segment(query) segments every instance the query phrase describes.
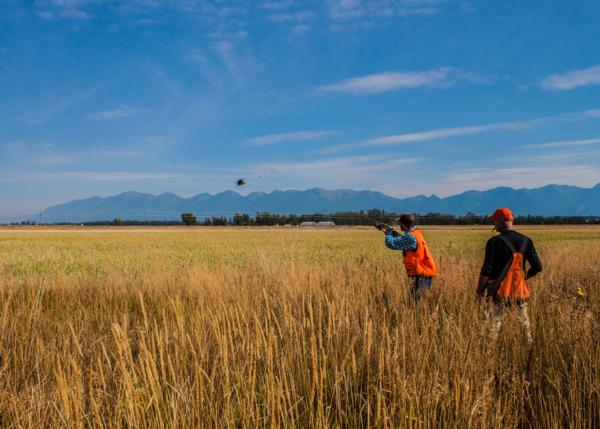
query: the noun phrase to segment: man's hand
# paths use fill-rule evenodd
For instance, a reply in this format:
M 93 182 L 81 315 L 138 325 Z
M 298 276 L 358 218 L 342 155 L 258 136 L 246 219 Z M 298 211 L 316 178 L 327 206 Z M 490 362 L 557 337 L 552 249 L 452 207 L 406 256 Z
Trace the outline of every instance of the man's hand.
M 377 222 L 374 226 L 378 229 L 387 233 L 394 230 L 393 229 L 390 225 L 381 222 Z
M 394 237 L 402 235 L 400 233 L 393 229 L 393 227 L 387 224 L 379 222 L 373 225 L 378 229 L 382 231 L 387 234 L 391 233 Z
M 487 276 L 480 275 L 478 283 L 477 291 L 477 295 L 481 298 L 485 297 L 487 293 L 487 287 L 488 285 L 492 280 Z

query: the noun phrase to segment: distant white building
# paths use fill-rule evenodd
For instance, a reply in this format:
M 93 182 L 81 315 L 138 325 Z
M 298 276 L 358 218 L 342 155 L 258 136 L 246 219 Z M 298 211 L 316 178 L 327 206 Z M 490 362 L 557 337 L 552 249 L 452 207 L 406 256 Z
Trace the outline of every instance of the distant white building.
M 322 221 L 318 222 L 310 221 L 305 221 L 300 224 L 300 227 L 334 227 L 335 223 L 332 221 Z

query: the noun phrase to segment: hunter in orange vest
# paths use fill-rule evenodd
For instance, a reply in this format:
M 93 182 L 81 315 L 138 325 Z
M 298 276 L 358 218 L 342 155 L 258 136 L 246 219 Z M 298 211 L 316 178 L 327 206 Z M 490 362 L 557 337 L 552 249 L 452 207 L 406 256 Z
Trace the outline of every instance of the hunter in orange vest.
M 495 323 L 495 331 L 498 332 L 501 327 L 503 314 L 508 307 L 515 303 L 519 310 L 519 318 L 525 328 L 527 339 L 531 344 L 532 340 L 527 309 L 527 303 L 530 296 L 530 290 L 527 280 L 541 271 L 542 267 L 532 240 L 528 237 L 517 232 L 513 228 L 514 216 L 508 208 L 499 208 L 487 219 L 494 222 L 495 228 L 500 234 L 488 240 L 482 269 L 480 275 L 477 292 L 480 297 L 489 297 Z M 525 264 L 526 260 L 530 265 L 529 271 L 525 272 Z M 489 308 L 486 312 L 486 317 L 489 317 Z
M 385 232 L 385 243 L 387 247 L 393 250 L 401 250 L 403 253 L 403 260 L 406 271 L 410 281 L 410 289 L 411 295 L 416 302 L 420 301 L 423 295 L 431 286 L 433 277 L 437 276 L 437 268 L 422 232 L 415 227 L 415 216 L 411 214 L 404 214 L 396 220 L 399 224 L 404 234 L 400 234 L 388 225 L 378 223 L 377 228 Z

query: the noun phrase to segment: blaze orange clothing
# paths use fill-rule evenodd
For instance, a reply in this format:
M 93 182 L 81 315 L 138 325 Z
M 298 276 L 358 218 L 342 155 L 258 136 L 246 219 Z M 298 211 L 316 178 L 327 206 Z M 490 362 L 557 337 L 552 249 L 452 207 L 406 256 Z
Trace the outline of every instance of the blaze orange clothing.
M 489 239 L 486 244 L 485 249 L 485 255 L 480 274 L 491 279 L 499 279 L 505 269 L 513 260 L 513 252 L 505 243 L 504 238 L 508 239 L 515 249 L 519 249 L 525 244 L 524 258 L 529 264 L 529 268 L 527 272 L 527 279 L 532 277 L 541 272 L 543 267 L 539 258 L 533 242 L 530 238 L 513 230 L 507 230 Z M 526 268 L 524 263 L 523 267 Z
M 420 276 L 433 277 L 437 275 L 437 267 L 426 242 L 421 232 L 417 229 L 413 229 L 409 232 L 413 234 L 417 241 L 417 247 L 415 251 L 404 251 L 404 263 L 406 271 L 409 276 Z
M 524 254 L 527 244 L 526 240 L 518 251 L 505 236 L 501 236 L 501 238 L 505 243 L 513 254 L 513 258 L 511 262 L 507 264 L 499 279 L 500 283 L 497 293 L 498 297 L 505 298 L 528 299 L 530 295 L 529 287 L 526 281 L 526 274 L 524 270 Z

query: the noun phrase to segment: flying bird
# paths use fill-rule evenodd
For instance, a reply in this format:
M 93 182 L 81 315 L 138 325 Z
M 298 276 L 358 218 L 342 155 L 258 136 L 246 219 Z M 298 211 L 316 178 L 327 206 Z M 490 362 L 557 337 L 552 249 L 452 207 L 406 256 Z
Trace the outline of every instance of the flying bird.
M 245 185 L 246 185 L 246 180 L 243 178 L 241 178 L 237 180 L 236 185 L 236 186 L 241 187 Z

